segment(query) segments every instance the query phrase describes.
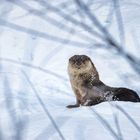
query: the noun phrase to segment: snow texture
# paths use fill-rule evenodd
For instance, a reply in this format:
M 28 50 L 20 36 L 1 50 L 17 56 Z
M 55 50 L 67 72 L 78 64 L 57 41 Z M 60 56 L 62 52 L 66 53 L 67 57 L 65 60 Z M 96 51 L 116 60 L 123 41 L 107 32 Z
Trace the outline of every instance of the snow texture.
M 115 140 L 140 140 L 140 103 L 124 102 L 106 102 L 90 107 L 81 107 L 73 109 L 66 109 L 67 105 L 75 103 L 75 97 L 70 85 L 69 78 L 67 72 L 68 58 L 75 54 L 86 54 L 92 59 L 99 72 L 101 80 L 108 85 L 118 87 L 126 87 L 135 90 L 140 96 L 140 65 L 136 65 L 129 55 L 133 56 L 136 60 L 140 60 L 140 44 L 139 40 L 140 34 L 140 0 L 83 0 L 79 5 L 79 0 L 4 0 L 0 0 L 0 88 L 0 140 Z M 111 36 L 120 46 L 120 51 L 117 47 L 113 47 L 103 38 Z M 92 14 L 92 16 L 86 11 L 90 10 Z M 97 23 L 94 17 L 98 19 Z

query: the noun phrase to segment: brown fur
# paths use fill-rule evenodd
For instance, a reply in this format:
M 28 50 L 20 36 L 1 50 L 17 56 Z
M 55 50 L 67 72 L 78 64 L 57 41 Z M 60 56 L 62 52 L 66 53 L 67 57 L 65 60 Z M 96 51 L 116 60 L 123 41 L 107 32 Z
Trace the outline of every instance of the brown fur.
M 93 105 L 106 101 L 114 101 L 116 100 L 121 101 L 125 101 L 140 102 L 140 99 L 136 92 L 132 90 L 125 88 L 116 88 L 110 87 L 101 82 L 99 78 L 99 75 L 94 65 L 89 57 L 85 55 L 75 55 L 69 59 L 68 70 L 69 75 L 72 88 L 75 94 L 76 98 L 76 104 L 67 106 L 68 108 L 79 107 L 80 105 L 89 106 Z

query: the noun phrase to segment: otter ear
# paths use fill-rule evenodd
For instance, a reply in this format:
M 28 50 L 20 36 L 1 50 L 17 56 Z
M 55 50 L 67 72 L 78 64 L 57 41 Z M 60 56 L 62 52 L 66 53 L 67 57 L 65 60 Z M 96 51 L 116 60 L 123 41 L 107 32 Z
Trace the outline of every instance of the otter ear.
M 71 61 L 77 56 L 75 55 L 74 55 L 70 57 L 69 60 L 70 61 Z
M 71 58 L 70 56 L 69 61 L 72 61 L 72 57 Z
M 92 63 L 92 60 L 88 57 L 87 57 L 90 62 Z
M 91 61 L 90 57 L 86 55 L 83 55 L 84 57 L 90 61 Z
M 94 65 L 91 59 L 88 57 L 89 60 L 93 66 L 94 66 Z

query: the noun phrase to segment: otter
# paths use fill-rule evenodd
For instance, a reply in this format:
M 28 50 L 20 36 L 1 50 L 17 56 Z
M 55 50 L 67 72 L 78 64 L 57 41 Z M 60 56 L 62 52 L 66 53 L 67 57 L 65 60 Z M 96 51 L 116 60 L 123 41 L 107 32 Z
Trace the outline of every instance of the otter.
M 89 57 L 85 55 L 74 55 L 69 59 L 68 68 L 68 72 L 70 79 L 71 86 L 75 94 L 76 98 L 76 104 L 72 105 L 68 105 L 67 108 L 70 108 L 79 107 L 80 105 L 85 106 L 90 106 L 98 104 L 102 102 L 109 101 L 123 101 L 140 102 L 140 98 L 136 92 L 130 89 L 119 87 L 121 88 L 112 87 L 108 86 L 101 81 L 99 77 L 98 71 L 97 71 L 95 66 Z

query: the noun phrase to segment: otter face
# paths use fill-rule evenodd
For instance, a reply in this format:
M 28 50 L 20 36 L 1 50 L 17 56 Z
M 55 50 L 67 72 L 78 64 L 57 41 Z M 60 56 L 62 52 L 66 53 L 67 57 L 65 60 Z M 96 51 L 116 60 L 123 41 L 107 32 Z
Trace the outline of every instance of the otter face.
M 91 69 L 92 67 L 91 59 L 87 56 L 85 55 L 76 55 L 72 56 L 69 60 L 69 67 L 72 71 L 77 72 L 83 72 Z

